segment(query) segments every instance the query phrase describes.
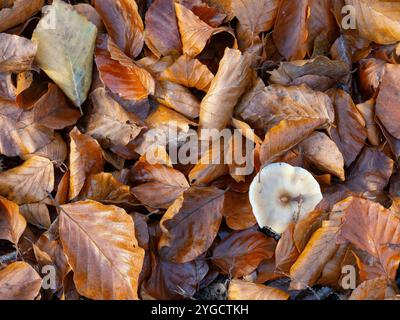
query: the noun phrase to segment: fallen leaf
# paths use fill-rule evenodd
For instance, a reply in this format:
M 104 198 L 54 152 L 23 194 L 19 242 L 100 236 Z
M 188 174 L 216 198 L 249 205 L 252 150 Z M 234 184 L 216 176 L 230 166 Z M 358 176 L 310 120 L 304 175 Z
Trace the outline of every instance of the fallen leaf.
M 139 101 L 147 98 L 149 94 L 154 94 L 155 86 L 154 80 L 150 74 L 145 70 L 139 67 L 117 47 L 115 43 L 105 35 L 98 36 L 95 54 L 95 60 L 100 74 L 100 78 L 105 85 L 114 93 L 127 100 Z
M 233 230 L 244 230 L 250 228 L 256 224 L 256 220 L 254 216 L 247 192 L 245 193 L 241 193 L 230 190 L 226 192 L 225 197 L 223 209 L 223 213 L 225 220 L 226 224 Z
M 142 129 L 139 118 L 134 114 L 127 111 L 108 95 L 104 88 L 99 88 L 91 93 L 90 98 L 92 102 L 93 109 L 89 117 L 86 134 L 90 135 L 101 143 L 105 147 L 111 147 L 118 146 L 125 147 L 138 136 Z
M 235 278 L 240 278 L 253 272 L 257 268 L 261 261 L 271 258 L 273 256 L 276 243 L 272 238 L 268 238 L 263 233 L 250 229 L 242 231 L 236 231 L 231 233 L 226 237 L 213 249 L 211 261 L 225 274 Z
M 282 290 L 261 284 L 257 284 L 249 282 L 243 280 L 233 279 L 229 284 L 228 296 L 228 300 L 276 300 L 287 300 L 290 296 L 288 293 Z
M 78 196 L 85 182 L 87 176 L 91 174 L 95 174 L 103 171 L 104 162 L 101 148 L 97 141 L 88 135 L 82 133 L 75 127 L 70 133 L 71 142 L 70 143 L 70 149 L 69 166 L 70 172 L 69 195 L 69 199 L 71 200 Z
M 170 66 L 161 73 L 159 79 L 171 81 L 188 87 L 193 87 L 199 90 L 207 92 L 211 82 L 213 80 L 214 76 L 208 68 L 199 61 L 197 59 L 193 59 L 186 55 L 182 55 Z
M 246 89 L 249 84 L 251 75 L 250 68 L 250 57 L 247 55 L 242 55 L 239 50 L 227 48 L 219 66 L 218 72 L 212 81 L 207 94 L 202 101 L 200 107 L 200 129 L 215 129 L 222 130 L 230 123 L 235 105 Z
M 21 215 L 18 205 L 13 202 L 8 200 L 0 195 L 0 239 L 7 240 L 11 242 L 17 246 L 18 242 L 26 227 L 26 221 L 23 215 Z
M 19 261 L 21 262 L 15 262 L 9 265 L 5 268 L 0 271 L 0 300 L 34 300 L 37 295 L 38 295 L 42 285 L 42 279 L 38 274 L 28 263 Z
M 32 36 L 32 41 L 37 44 L 37 50 L 36 61 L 41 69 L 53 80 L 74 103 L 79 108 L 86 99 L 92 80 L 92 75 L 93 55 L 97 30 L 95 26 L 84 17 L 77 13 L 72 6 L 65 3 L 59 0 L 54 0 L 52 5 L 49 6 L 44 16 L 39 22 Z M 49 24 L 54 24 L 54 26 L 49 27 Z
M 383 278 L 378 278 L 366 281 L 362 283 L 354 290 L 348 300 L 385 300 L 389 285 L 387 279 Z
M 224 200 L 224 192 L 214 187 L 207 188 L 191 188 L 183 193 L 182 198 L 178 198 L 170 207 L 164 215 L 160 223 L 162 231 L 162 235 L 159 242 L 160 253 L 163 258 L 176 263 L 183 263 L 191 261 L 195 259 L 208 250 L 216 237 L 222 220 L 222 208 Z
M 138 200 L 144 204 L 154 208 L 168 208 L 183 192 L 189 188 L 189 185 L 184 175 L 179 171 L 161 164 L 155 164 L 153 165 L 143 161 L 139 161 L 132 169 L 132 180 L 137 184 L 132 188 L 132 192 Z
M 9 8 L 5 8 L 1 10 L 0 15 L 0 32 L 2 32 L 24 22 L 41 10 L 41 9 L 45 2 L 44 0 L 33 0 L 29 1 L 23 0 L 15 0 L 13 6 Z
M 157 57 L 180 53 L 182 50 L 182 45 L 176 19 L 174 1 L 172 0 L 155 0 L 151 5 L 146 13 L 145 20 L 146 27 L 145 38 L 146 44 L 149 48 Z
M 144 27 L 143 22 L 139 14 L 137 5 L 135 1 L 125 0 L 96 0 L 94 4 L 97 11 L 101 17 L 111 38 L 124 53 L 132 59 L 138 56 L 142 50 L 144 43 L 144 34 L 143 36 Z
M 25 217 L 26 221 L 31 224 L 43 229 L 47 230 L 50 227 L 51 223 L 50 214 L 46 204 L 40 203 L 33 203 L 31 204 L 25 204 L 20 206 L 19 209 L 23 217 Z
M 87 201 L 62 205 L 59 218 L 60 237 L 69 262 L 74 272 L 74 282 L 79 293 L 89 298 L 99 300 L 112 299 L 117 300 L 126 299 L 130 300 L 137 299 L 138 280 L 144 257 L 144 250 L 139 247 L 136 239 L 133 220 L 123 209 L 113 206 L 106 206 L 94 201 Z
M 48 193 L 52 193 L 54 186 L 54 172 L 53 163 L 49 160 L 45 158 L 37 156 L 33 156 L 26 161 L 21 165 L 12 169 L 0 173 L 0 194 L 6 197 L 10 200 L 20 204 L 36 203 L 48 197 Z
M 336 145 L 326 134 L 319 132 L 315 132 L 308 138 L 302 142 L 299 146 L 303 153 L 306 158 L 318 168 L 324 172 L 333 174 L 339 178 L 343 181 L 345 180 L 344 161 L 343 156 Z
M 34 58 L 35 58 L 37 47 L 33 42 L 28 39 L 14 35 L 12 35 L 5 33 L 0 33 L 0 72 L 12 72 L 16 73 L 31 69 Z
M 379 93 L 376 102 L 376 114 L 379 119 L 391 135 L 395 137 L 396 139 L 400 139 L 400 130 L 398 127 L 398 122 L 400 121 L 400 117 L 398 97 L 398 82 L 400 78 L 400 66 L 392 65 L 387 63 L 384 73 L 380 87 Z

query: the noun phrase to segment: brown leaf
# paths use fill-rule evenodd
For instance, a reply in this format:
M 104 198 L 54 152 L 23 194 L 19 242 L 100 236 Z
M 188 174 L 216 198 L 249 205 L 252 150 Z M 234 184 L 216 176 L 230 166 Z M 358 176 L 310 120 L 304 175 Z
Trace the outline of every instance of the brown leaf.
M 249 124 L 252 128 L 261 130 L 264 132 L 278 124 L 283 120 L 292 121 L 297 121 L 310 120 L 305 122 L 307 124 L 316 120 L 323 120 L 323 124 L 319 125 L 323 127 L 333 122 L 335 117 L 332 103 L 330 99 L 326 94 L 312 90 L 305 85 L 288 87 L 280 85 L 265 86 L 263 82 L 259 80 L 250 92 L 244 95 L 241 101 L 235 109 L 235 115 L 240 117 Z
M 141 183 L 141 184 L 132 188 L 132 192 L 138 200 L 144 204 L 154 208 L 168 208 L 183 192 L 189 188 L 189 185 L 184 175 L 179 171 L 161 164 L 156 164 L 152 165 L 144 161 L 138 161 L 132 169 L 132 179 L 137 183 Z
M 52 129 L 62 129 L 68 126 L 74 125 L 81 116 L 79 110 L 72 108 L 70 102 L 59 88 L 55 85 L 50 83 L 48 86 L 48 90 L 34 105 L 33 109 L 34 121 L 39 124 Z
M 197 59 L 193 59 L 186 55 L 182 55 L 170 66 L 161 73 L 159 79 L 171 81 L 188 87 L 193 87 L 200 90 L 207 92 L 209 88 L 210 84 L 214 77 L 210 70 Z
M 365 121 L 367 132 L 368 141 L 374 146 L 379 146 L 379 145 L 381 141 L 381 134 L 378 126 L 375 120 L 375 101 L 374 99 L 370 99 L 363 103 L 356 105 L 357 110 L 358 110 L 363 117 Z
M 330 59 L 324 56 L 319 56 L 310 60 L 303 60 L 288 62 L 282 62 L 279 68 L 270 72 L 271 76 L 269 82 L 274 84 L 289 85 L 295 85 L 306 84 L 314 90 L 325 91 L 331 87 L 337 82 L 345 76 L 350 73 L 349 67 L 344 62 Z
M 256 220 L 254 215 L 252 209 L 249 199 L 248 193 L 241 193 L 230 190 L 226 192 L 225 197 L 223 209 L 223 213 L 225 220 L 226 224 L 233 230 L 244 230 L 250 228 L 256 224 Z
M 128 56 L 133 59 L 139 55 L 142 50 L 144 43 L 144 37 L 143 33 L 144 27 L 142 20 L 138 12 L 138 8 L 135 1 L 123 0 L 96 0 L 94 4 L 97 11 L 100 15 L 110 36 L 119 48 Z
M 214 32 L 214 28 L 213 28 L 203 21 L 190 10 L 181 4 L 175 3 L 175 10 L 177 19 L 182 42 L 183 46 L 183 53 L 189 56 L 194 57 L 201 53 L 210 37 Z
M 22 215 L 27 221 L 29 223 L 38 227 L 46 230 L 50 227 L 51 223 L 50 214 L 46 204 L 40 203 L 34 203 L 30 204 L 25 204 L 20 206 L 19 209 Z
M 25 262 L 15 262 L 0 270 L 0 300 L 34 300 L 39 293 L 42 283 L 42 279 L 38 274 L 30 265 Z
M 364 146 L 367 136 L 367 132 L 365 128 L 365 123 L 361 115 L 354 104 L 351 96 L 343 90 L 337 90 L 333 95 L 332 101 L 334 102 L 336 113 L 336 126 L 332 128 L 331 133 L 332 140 L 334 141 L 343 155 L 346 167 L 350 166 L 356 158 Z
M 228 296 L 228 300 L 287 300 L 290 296 L 288 293 L 282 290 L 268 286 L 260 284 L 251 283 L 243 280 L 233 279 L 229 285 Z
M 155 84 L 151 75 L 145 70 L 139 67 L 117 47 L 115 43 L 105 35 L 103 35 L 98 37 L 95 53 L 95 59 L 100 75 L 102 82 L 114 93 L 127 100 L 139 101 L 147 98 L 149 94 L 154 94 Z
M 43 147 L 51 141 L 53 137 L 53 134 L 51 130 L 34 122 L 33 115 L 30 111 L 27 112 L 20 108 L 14 103 L 0 99 L 0 124 L 3 131 L 0 137 L 0 153 L 10 157 L 31 153 Z
M 146 27 L 145 38 L 146 44 L 149 48 L 157 57 L 164 56 L 171 54 L 181 53 L 182 49 L 182 45 L 176 19 L 174 1 L 172 0 L 155 0 L 151 5 L 146 13 L 145 20 Z
M 388 279 L 382 278 L 375 278 L 377 279 L 369 280 L 365 281 L 362 283 L 354 290 L 348 300 L 384 300 L 387 296 L 388 290 L 390 285 L 387 280 Z
M 19 166 L 1 173 L 0 174 L 0 194 L 19 204 L 36 203 L 48 197 L 48 193 L 52 193 L 54 186 L 54 170 L 52 162 L 45 158 L 37 156 L 33 156 Z
M 339 240 L 349 242 L 375 259 L 382 275 L 389 279 L 395 279 L 400 260 L 399 250 L 400 240 L 400 220 L 399 216 L 383 207 L 379 204 L 364 199 L 351 197 L 346 200 L 346 206 L 343 210 L 344 214 L 344 220 L 339 232 Z
M 276 20 L 273 36 L 274 42 L 280 53 L 288 60 L 300 60 L 304 58 L 307 52 L 308 46 L 308 37 L 307 22 L 309 18 L 309 0 L 301 0 L 297 1 L 287 0 L 282 0 L 279 9 Z
M 10 73 L 0 73 L 0 99 L 15 101 L 17 93 L 17 89 L 14 85 L 12 79 L 12 74 Z
M 31 66 L 36 54 L 37 46 L 31 40 L 21 37 L 15 35 L 11 35 L 6 33 L 0 33 L 0 72 L 12 72 L 16 73 L 31 69 Z
M 349 173 L 346 186 L 353 191 L 361 193 L 370 199 L 378 197 L 385 189 L 389 182 L 389 180 L 392 175 L 394 167 L 394 162 L 382 152 L 376 149 L 370 148 L 365 148 L 352 168 Z
M 399 100 L 398 93 L 400 89 L 398 83 L 400 80 L 400 66 L 390 64 L 386 64 L 386 67 L 382 78 L 382 82 L 380 87 L 379 94 L 376 101 L 376 114 L 389 133 L 397 139 L 400 139 L 400 130 L 398 124 L 400 120 L 399 104 Z
M 158 81 L 156 88 L 155 95 L 158 101 L 164 105 L 169 107 L 191 119 L 199 117 L 200 107 L 200 103 L 196 97 L 190 92 L 188 88 L 172 82 L 168 81 Z
M 27 224 L 25 218 L 20 213 L 18 205 L 13 202 L 8 200 L 0 195 L 0 239 L 7 240 L 17 245 L 19 240 L 25 229 Z
M 242 231 L 236 231 L 231 233 L 226 237 L 214 248 L 212 256 L 212 262 L 220 268 L 222 272 L 235 278 L 239 278 L 249 274 L 254 271 L 262 260 L 269 259 L 273 256 L 276 243 L 272 238 L 268 238 L 263 233 L 250 229 Z
M 94 201 L 87 201 L 63 205 L 60 214 L 60 237 L 69 262 L 74 272 L 74 282 L 79 293 L 87 298 L 104 300 L 105 299 L 113 299 L 117 300 L 126 299 L 130 300 L 137 299 L 138 281 L 144 258 L 144 250 L 139 247 L 136 239 L 133 220 L 123 209 L 113 206 L 106 206 Z
M 337 251 L 338 246 L 336 243 L 336 234 L 340 231 L 338 227 L 329 222 L 324 222 L 321 228 L 316 231 L 312 236 L 304 250 L 300 255 L 296 262 L 293 265 L 290 270 L 290 276 L 292 279 L 291 288 L 301 290 L 314 285 L 318 279 L 325 265 Z
M 75 127 L 70 133 L 71 142 L 70 143 L 70 151 L 69 164 L 70 174 L 69 195 L 69 199 L 71 200 L 78 196 L 85 182 L 87 176 L 91 174 L 95 174 L 103 171 L 104 162 L 101 148 L 97 141 L 88 135 L 80 133 L 80 131 Z
M 225 13 L 220 13 L 216 8 L 205 3 L 200 2 L 199 4 L 194 5 L 191 9 L 199 18 L 208 24 L 213 27 L 217 27 L 221 25 L 224 21 L 226 17 Z
M 128 112 L 106 93 L 105 88 L 99 88 L 92 92 L 90 96 L 93 106 L 93 110 L 90 115 L 88 121 L 87 129 L 86 133 L 96 139 L 105 147 L 112 147 L 117 146 L 125 147 L 138 136 L 142 129 L 139 118 L 135 114 Z
M 224 56 L 220 63 L 218 71 L 212 82 L 207 94 L 201 102 L 200 111 L 200 127 L 203 129 L 215 129 L 222 130 L 231 122 L 233 109 L 241 96 L 244 92 L 249 84 L 251 75 L 250 64 L 250 56 L 241 54 L 240 50 L 226 48 Z
M 112 204 L 118 204 L 129 203 L 134 202 L 134 198 L 130 191 L 130 187 L 121 183 L 115 179 L 111 173 L 105 173 L 100 173 L 88 176 L 78 198 L 80 200 L 84 200 L 88 199 Z
M 105 33 L 106 29 L 101 17 L 94 7 L 89 4 L 83 3 L 79 3 L 75 5 L 74 4 L 74 9 L 80 14 L 84 16 L 93 24 L 97 27 L 98 33 L 99 34 Z
M 163 233 L 160 239 L 159 246 L 161 256 L 173 262 L 180 263 L 184 263 L 194 260 L 209 249 L 217 235 L 222 219 L 222 208 L 224 200 L 224 192 L 214 187 L 208 188 L 192 188 L 183 193 L 182 197 L 178 198 L 167 211 L 161 220 L 160 225 Z
M 237 17 L 241 24 L 255 34 L 258 34 L 262 32 L 267 31 L 274 25 L 280 1 L 278 0 L 252 0 L 248 1 L 236 0 L 232 0 L 232 4 L 231 7 L 234 14 Z
M 0 33 L 19 24 L 23 23 L 38 12 L 39 12 L 45 2 L 44 0 L 33 0 L 29 1 L 23 0 L 15 0 L 13 6 L 9 8 L 5 8 L 1 10 L 0 15 Z
M 386 65 L 385 61 L 377 59 L 364 59 L 359 62 L 360 89 L 366 96 L 371 97 L 376 93 L 381 83 L 384 73 L 386 69 L 385 67 Z
M 344 162 L 343 156 L 334 142 L 325 134 L 321 132 L 315 132 L 308 138 L 302 142 L 299 146 L 303 153 L 305 157 L 319 169 L 323 172 L 330 173 L 345 181 Z
M 399 22 L 400 12 L 400 5 L 398 2 L 361 0 L 345 0 L 346 4 L 354 7 L 354 12 L 356 13 L 357 29 L 362 37 L 380 44 L 388 44 L 400 41 L 400 26 Z

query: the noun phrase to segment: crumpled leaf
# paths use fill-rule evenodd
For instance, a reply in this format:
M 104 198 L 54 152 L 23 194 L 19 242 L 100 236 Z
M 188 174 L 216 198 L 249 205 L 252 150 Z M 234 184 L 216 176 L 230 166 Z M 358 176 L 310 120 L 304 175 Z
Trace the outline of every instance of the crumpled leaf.
M 96 0 L 94 5 L 101 17 L 111 38 L 124 53 L 132 59 L 138 56 L 142 50 L 144 43 L 144 37 L 143 33 L 144 27 L 143 22 L 139 14 L 137 5 L 135 1 L 125 0 Z
M 343 156 L 336 145 L 326 134 L 319 132 L 314 132 L 310 137 L 305 140 L 299 145 L 301 150 L 306 158 L 318 168 L 325 172 L 333 174 L 339 178 L 343 181 L 345 180 L 344 163 Z
M 394 280 L 400 261 L 399 247 L 400 243 L 400 217 L 394 213 L 386 209 L 379 204 L 364 199 L 350 197 L 344 203 L 345 206 L 343 210 L 344 214 L 343 223 L 340 228 L 338 236 L 338 241 L 348 241 L 356 247 L 375 259 L 376 265 L 382 276 Z
M 44 0 L 32 0 L 28 1 L 24 0 L 15 0 L 13 6 L 9 8 L 5 8 L 0 11 L 0 33 L 19 24 L 23 23 L 32 16 L 39 12 L 45 2 Z
M 48 193 L 52 193 L 54 186 L 54 172 L 53 163 L 49 160 L 45 158 L 37 156 L 33 156 L 26 161 L 21 165 L 12 169 L 0 173 L 0 194 L 19 204 L 36 203 L 48 197 Z
M 234 279 L 229 283 L 228 300 L 287 300 L 290 296 L 288 293 L 282 290 L 261 284 L 257 284 L 242 280 Z
M 176 19 L 174 0 L 155 0 L 151 5 L 146 13 L 145 22 L 146 26 L 145 39 L 146 44 L 149 48 L 157 57 L 180 53 L 182 50 L 182 45 Z
M 170 66 L 161 73 L 159 79 L 171 81 L 188 87 L 193 87 L 199 90 L 207 92 L 211 82 L 213 80 L 214 76 L 209 69 L 198 60 L 197 59 L 193 59 L 186 55 L 182 55 Z
M 100 78 L 105 85 L 114 93 L 127 100 L 139 101 L 147 98 L 149 95 L 154 94 L 155 86 L 154 80 L 150 74 L 145 70 L 137 66 L 129 57 L 124 54 L 108 36 L 104 35 L 98 37 L 95 55 L 95 60 L 100 74 Z
M 234 15 L 237 17 L 241 24 L 255 34 L 258 34 L 265 31 L 268 31 L 274 24 L 280 2 L 279 0 L 252 0 L 248 1 L 236 0 L 231 0 L 231 7 Z
M 391 135 L 395 137 L 396 139 L 400 139 L 400 130 L 398 124 L 400 120 L 399 103 L 397 95 L 399 88 L 398 83 L 400 79 L 400 66 L 390 64 L 386 64 L 384 73 L 380 87 L 379 94 L 376 101 L 376 114 L 379 119 Z
M 16 73 L 24 71 L 30 69 L 36 54 L 37 46 L 33 42 L 28 39 L 16 35 L 12 35 L 5 33 L 0 33 L 0 72 L 12 72 Z
M 26 112 L 14 103 L 0 99 L 0 124 L 3 132 L 0 136 L 0 153 L 12 157 L 34 152 L 43 147 L 51 141 L 53 137 L 53 134 L 51 130 L 34 122 L 34 118 L 31 112 Z
M 38 273 L 26 262 L 19 261 L 13 263 L 9 265 L 5 268 L 0 271 L 0 300 L 34 300 L 37 295 L 38 295 L 42 285 L 42 280 Z
M 172 262 L 183 263 L 194 260 L 209 249 L 217 235 L 222 219 L 222 208 L 224 200 L 224 192 L 214 187 L 206 188 L 192 188 L 184 192 L 182 196 L 173 203 L 164 215 L 160 223 L 161 228 L 163 232 L 159 242 L 160 255 Z
M 19 240 L 25 229 L 27 224 L 25 218 L 20 213 L 18 205 L 13 202 L 8 200 L 0 195 L 0 239 L 9 241 L 17 245 Z
M 239 278 L 247 275 L 254 271 L 257 268 L 261 261 L 271 258 L 273 256 L 276 243 L 272 238 L 268 238 L 263 233 L 250 229 L 242 231 L 236 231 L 231 233 L 226 237 L 213 249 L 212 257 L 212 261 L 223 273 L 235 278 Z
M 338 246 L 336 243 L 336 236 L 340 228 L 329 222 L 325 222 L 325 224 L 313 234 L 307 245 L 296 261 L 290 269 L 290 277 L 292 278 L 291 287 L 292 289 L 301 290 L 306 288 L 309 286 L 313 286 L 318 279 L 325 265 L 330 259 L 336 251 Z
M 71 142 L 70 143 L 69 170 L 70 168 L 69 198 L 71 200 L 78 196 L 85 182 L 87 176 L 91 174 L 95 174 L 103 171 L 104 162 L 101 148 L 97 141 L 88 135 L 80 133 L 80 131 L 75 127 L 70 133 Z
M 158 164 L 150 164 L 144 161 L 138 161 L 132 169 L 132 180 L 141 184 L 133 187 L 132 192 L 138 200 L 144 204 L 154 208 L 168 208 L 183 192 L 189 188 L 189 185 L 184 175 L 179 171 L 164 165 Z
M 233 109 L 241 96 L 249 84 L 251 75 L 250 66 L 250 56 L 241 54 L 240 50 L 226 48 L 224 55 L 220 63 L 218 71 L 212 82 L 207 94 L 202 101 L 200 107 L 200 125 L 201 129 L 215 129 L 222 130 L 230 123 L 233 113 Z
M 400 25 L 399 21 L 400 13 L 400 4 L 397 2 L 387 2 L 372 0 L 346 0 L 345 3 L 353 6 L 356 14 L 357 25 L 357 29 L 362 37 L 379 44 L 391 44 L 400 41 Z
M 32 41 L 37 44 L 37 50 L 36 61 L 41 69 L 58 85 L 77 107 L 80 107 L 86 99 L 92 80 L 93 55 L 97 30 L 95 26 L 84 17 L 75 11 L 73 7 L 60 0 L 54 0 L 52 5 L 49 6 L 44 16 L 39 22 L 32 36 Z
M 336 126 L 332 128 L 331 133 L 332 140 L 336 143 L 344 158 L 346 167 L 350 166 L 354 161 L 364 146 L 367 136 L 367 132 L 365 128 L 365 123 L 361 115 L 354 104 L 351 96 L 343 90 L 338 90 L 333 93 L 332 100 L 335 106 L 336 114 Z
M 138 281 L 144 258 L 144 250 L 139 247 L 136 239 L 133 220 L 123 209 L 113 206 L 106 206 L 94 201 L 90 200 L 71 204 L 61 205 L 59 227 L 61 241 L 69 262 L 74 272 L 74 282 L 79 293 L 89 298 L 102 300 L 109 299 L 119 300 L 124 299 L 132 300 L 137 299 Z
M 96 139 L 105 147 L 113 147 L 118 146 L 125 147 L 138 136 L 142 129 L 141 122 L 136 115 L 127 111 L 108 95 L 104 88 L 99 88 L 91 93 L 90 98 L 92 102 L 93 108 L 88 120 L 87 131 L 85 132 Z

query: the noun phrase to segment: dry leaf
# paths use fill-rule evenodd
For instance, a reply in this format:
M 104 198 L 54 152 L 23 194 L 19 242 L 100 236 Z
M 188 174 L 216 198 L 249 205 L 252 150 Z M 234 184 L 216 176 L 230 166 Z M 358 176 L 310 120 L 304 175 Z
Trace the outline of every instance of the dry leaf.
M 222 208 L 224 200 L 224 192 L 214 187 L 208 188 L 192 188 L 188 190 L 172 204 L 163 217 L 160 223 L 161 228 L 163 232 L 159 243 L 160 253 L 162 257 L 176 263 L 183 263 L 191 261 L 195 259 L 208 250 L 216 237 L 222 220 Z
M 27 221 L 29 223 L 38 227 L 46 230 L 50 227 L 51 223 L 50 214 L 46 204 L 40 203 L 34 203 L 30 204 L 25 204 L 20 206 L 19 209 L 22 215 Z
M 133 220 L 123 209 L 113 206 L 106 206 L 91 200 L 61 206 L 59 227 L 61 241 L 69 262 L 74 272 L 74 282 L 79 293 L 91 299 L 113 299 L 117 300 L 126 299 L 130 300 L 137 299 L 138 280 L 144 257 L 144 250 L 139 247 L 136 239 Z
M 19 166 L 1 173 L 0 174 L 0 194 L 17 203 L 18 204 L 36 203 L 48 197 L 48 194 L 52 192 L 54 187 L 54 172 L 53 163 L 49 160 L 45 158 L 37 156 L 33 156 Z
M 273 256 L 276 243 L 272 238 L 268 238 L 263 233 L 250 229 L 242 231 L 237 231 L 230 233 L 230 235 L 224 238 L 214 249 L 212 255 L 212 262 L 220 268 L 223 273 L 236 278 L 240 278 L 253 272 L 263 260 L 271 258 Z
M 0 33 L 19 24 L 24 22 L 32 16 L 39 12 L 45 2 L 44 0 L 32 0 L 28 1 L 24 0 L 15 0 L 13 6 L 9 8 L 5 8 L 1 10 L 0 15 Z
M 24 262 L 15 262 L 0 270 L 0 300 L 34 300 L 37 295 L 38 295 L 42 285 L 42 279 L 38 274 L 28 263 Z
M 21 215 L 19 209 L 18 205 L 13 202 L 8 200 L 0 195 L 0 239 L 4 240 L 8 240 L 18 246 L 18 242 L 26 227 L 26 221 L 23 215 Z
M 138 12 L 138 8 L 135 1 L 125 0 L 96 0 L 94 5 L 101 17 L 111 38 L 124 53 L 131 58 L 134 58 L 138 56 L 142 50 L 144 43 L 144 39 L 143 32 L 144 28 L 142 20 Z
M 16 73 L 31 69 L 32 63 L 34 59 L 36 54 L 37 46 L 33 42 L 28 39 L 14 35 L 4 33 L 0 33 L 0 72 L 12 72 Z
M 70 133 L 71 142 L 70 143 L 70 150 L 69 164 L 70 174 L 69 195 L 69 199 L 71 200 L 78 196 L 83 186 L 88 175 L 98 173 L 103 171 L 104 162 L 101 148 L 97 141 L 88 135 L 80 133 L 76 126 Z
M 127 100 L 139 101 L 147 98 L 149 94 L 154 94 L 155 84 L 151 75 L 145 70 L 139 67 L 117 47 L 115 43 L 105 35 L 103 35 L 98 37 L 95 55 L 95 60 L 100 74 L 100 78 L 105 85 L 114 93 Z
M 182 45 L 176 19 L 174 0 L 155 0 L 151 5 L 146 13 L 145 22 L 146 26 L 145 39 L 146 44 L 149 48 L 157 57 L 180 53 L 182 50 Z
M 211 82 L 213 80 L 214 76 L 208 68 L 199 61 L 197 59 L 193 59 L 186 55 L 183 55 L 175 61 L 175 63 L 170 66 L 161 73 L 159 79 L 171 81 L 188 87 L 193 87 L 199 90 L 207 92 Z
M 86 99 L 92 80 L 92 75 L 93 55 L 97 30 L 95 26 L 84 17 L 77 13 L 71 6 L 60 0 L 54 0 L 52 5 L 49 6 L 44 16 L 40 21 L 32 36 L 32 41 L 37 44 L 37 51 L 36 60 L 39 66 L 64 92 L 74 103 L 76 106 L 80 107 Z
M 253 283 L 242 280 L 234 279 L 229 284 L 228 296 L 228 300 L 287 300 L 290 296 L 289 294 L 282 290 L 268 286 Z
M 203 129 L 216 129 L 221 130 L 225 128 L 231 121 L 233 109 L 241 96 L 249 84 L 251 75 L 250 68 L 250 57 L 247 55 L 242 55 L 239 50 L 226 48 L 217 73 L 212 82 L 207 94 L 201 102 L 200 111 L 200 127 Z

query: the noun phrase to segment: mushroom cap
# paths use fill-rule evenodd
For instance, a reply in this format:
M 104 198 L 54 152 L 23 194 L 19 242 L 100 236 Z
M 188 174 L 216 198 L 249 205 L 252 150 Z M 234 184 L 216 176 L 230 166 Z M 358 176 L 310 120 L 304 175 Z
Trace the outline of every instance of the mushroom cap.
M 293 221 L 299 221 L 305 218 L 318 204 L 323 198 L 319 184 L 312 175 L 307 170 L 284 163 L 274 163 L 263 168 L 254 179 L 250 185 L 249 198 L 255 216 L 260 227 L 268 227 L 278 234 L 282 234 Z

